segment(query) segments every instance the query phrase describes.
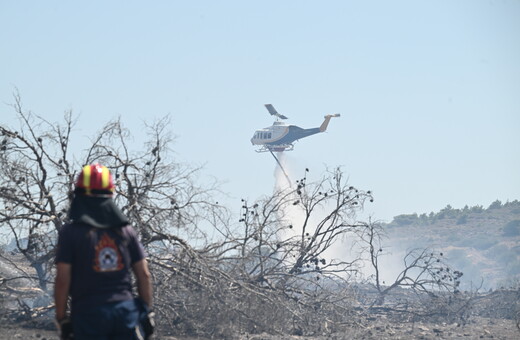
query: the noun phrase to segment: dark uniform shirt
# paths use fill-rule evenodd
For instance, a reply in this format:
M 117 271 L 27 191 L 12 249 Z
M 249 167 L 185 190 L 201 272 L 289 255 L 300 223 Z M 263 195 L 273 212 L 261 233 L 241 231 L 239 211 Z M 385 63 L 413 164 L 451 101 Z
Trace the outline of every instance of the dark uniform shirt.
M 101 305 L 105 303 L 128 300 L 132 299 L 131 270 L 132 265 L 145 257 L 144 249 L 138 239 L 135 230 L 130 226 L 106 229 L 95 228 L 85 224 L 70 224 L 65 226 L 60 230 L 56 258 L 56 263 L 60 262 L 70 264 L 72 269 L 70 293 L 72 302 L 72 310 Z

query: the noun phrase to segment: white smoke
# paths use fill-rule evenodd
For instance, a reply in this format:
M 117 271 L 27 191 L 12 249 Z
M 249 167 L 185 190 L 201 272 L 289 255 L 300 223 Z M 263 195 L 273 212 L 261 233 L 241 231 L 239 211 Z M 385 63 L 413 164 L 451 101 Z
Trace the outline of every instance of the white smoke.
M 328 263 L 342 261 L 349 262 L 355 259 L 361 259 L 358 263 L 360 274 L 359 279 L 368 278 L 376 273 L 370 262 L 367 244 L 362 242 L 357 234 L 348 233 L 335 241 L 323 255 Z M 290 199 L 296 201 L 300 199 L 296 193 L 297 180 L 301 180 L 303 176 L 307 175 L 309 185 L 312 181 L 313 168 L 310 173 L 304 168 L 298 169 L 297 161 L 293 159 L 286 153 L 280 152 L 277 157 L 280 164 L 276 164 L 274 173 L 275 183 L 274 191 L 294 192 L 294 196 Z M 382 251 L 378 260 L 379 266 L 380 282 L 384 285 L 388 285 L 394 282 L 399 274 L 404 268 L 404 259 L 406 251 L 394 243 L 392 239 L 383 237 L 381 244 Z M 302 227 L 305 220 L 305 213 L 300 204 L 296 205 L 288 204 L 280 215 L 284 218 L 286 223 L 292 225 L 292 229 L 286 229 L 278 235 L 284 239 L 293 238 L 306 239 Z M 309 229 L 305 231 L 312 234 L 316 225 L 326 217 L 333 207 L 324 207 L 316 209 L 307 223 Z M 353 216 L 354 219 L 358 218 L 366 221 L 371 217 L 361 216 Z
M 294 227 L 289 230 L 284 231 L 283 235 L 278 235 L 283 238 L 294 237 L 305 238 L 305 233 L 313 234 L 315 226 L 327 216 L 327 207 L 322 207 L 322 209 L 315 209 L 307 224 L 307 230 L 303 231 L 303 227 L 305 219 L 305 213 L 300 205 L 294 205 L 288 204 L 282 214 L 287 222 Z M 277 154 L 279 163 L 276 167 L 274 175 L 275 177 L 275 191 L 280 191 L 289 192 L 297 187 L 297 180 L 301 180 L 305 174 L 309 175 L 306 169 L 294 169 L 296 162 L 283 151 Z M 323 255 L 328 261 L 335 260 L 348 260 L 353 246 L 346 239 L 338 239 Z M 294 201 L 300 200 L 298 196 L 294 191 Z M 299 171 L 302 174 L 296 175 Z
M 275 179 L 275 183 L 274 192 L 290 192 L 296 183 L 294 172 L 290 163 L 290 159 L 285 152 L 278 152 L 276 156 L 278 160 L 279 164 L 276 164 L 274 175 Z M 302 234 L 301 226 L 303 223 L 305 215 L 299 206 L 290 205 L 285 208 L 285 211 L 281 212 L 280 216 L 284 216 L 286 222 L 294 227 L 289 230 L 285 230 L 282 235 L 278 235 L 283 238 L 288 238 L 298 236 Z M 295 202 L 298 198 L 296 193 L 293 194 Z
M 349 262 L 355 259 L 363 258 L 363 261 L 359 262 L 360 266 L 361 276 L 366 278 L 375 273 L 368 260 L 365 246 L 356 235 L 349 233 L 342 238 L 338 238 L 328 249 L 323 255 L 327 261 L 345 261 Z M 281 152 L 277 154 L 278 160 L 281 164 L 277 164 L 274 172 L 275 182 L 274 192 L 284 191 L 289 192 L 296 189 L 297 183 L 306 173 L 310 177 L 310 173 L 307 173 L 305 169 L 295 169 L 296 161 L 292 160 L 286 153 Z M 402 269 L 402 252 L 393 255 L 391 249 L 384 247 L 391 241 L 386 238 L 383 242 L 384 251 L 379 260 L 381 280 L 386 283 L 393 282 L 398 274 Z M 292 237 L 305 238 L 302 228 L 305 218 L 305 214 L 300 205 L 295 205 L 289 204 L 281 214 L 287 223 L 293 226 L 291 229 L 286 229 L 278 236 L 284 239 Z M 316 209 L 308 222 L 308 228 L 315 226 L 327 216 L 331 207 L 322 207 L 322 209 Z M 294 191 L 294 201 L 299 199 L 298 195 Z M 305 232 L 313 233 L 315 230 L 306 230 Z

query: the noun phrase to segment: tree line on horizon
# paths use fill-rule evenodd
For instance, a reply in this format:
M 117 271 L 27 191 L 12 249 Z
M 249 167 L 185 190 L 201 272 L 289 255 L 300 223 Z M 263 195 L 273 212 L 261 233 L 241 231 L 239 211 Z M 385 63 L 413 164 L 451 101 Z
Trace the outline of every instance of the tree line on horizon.
M 456 224 L 465 224 L 469 215 L 474 214 L 479 214 L 503 208 L 512 208 L 514 213 L 520 213 L 520 201 L 516 200 L 510 201 L 503 203 L 497 199 L 490 204 L 488 208 L 485 208 L 481 205 L 470 206 L 466 205 L 461 209 L 454 208 L 449 204 L 438 212 L 434 212 L 418 214 L 417 213 L 396 215 L 388 225 L 394 226 L 397 225 L 408 225 L 412 224 L 423 225 L 428 225 L 444 219 L 456 219 Z

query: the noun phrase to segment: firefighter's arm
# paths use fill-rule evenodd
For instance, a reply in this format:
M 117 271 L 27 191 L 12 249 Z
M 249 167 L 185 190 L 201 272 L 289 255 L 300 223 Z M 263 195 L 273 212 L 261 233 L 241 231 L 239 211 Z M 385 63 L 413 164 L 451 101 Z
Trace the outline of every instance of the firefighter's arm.
M 71 264 L 60 262 L 57 265 L 57 272 L 56 277 L 54 294 L 56 314 L 56 320 L 62 320 L 67 316 L 66 312 L 67 304 L 67 300 L 69 292 L 71 279 Z
M 143 259 L 133 264 L 132 268 L 137 280 L 137 284 L 138 292 L 140 297 L 144 302 L 150 310 L 152 308 L 153 298 L 153 292 L 151 280 L 151 275 L 149 271 L 148 266 L 146 259 Z

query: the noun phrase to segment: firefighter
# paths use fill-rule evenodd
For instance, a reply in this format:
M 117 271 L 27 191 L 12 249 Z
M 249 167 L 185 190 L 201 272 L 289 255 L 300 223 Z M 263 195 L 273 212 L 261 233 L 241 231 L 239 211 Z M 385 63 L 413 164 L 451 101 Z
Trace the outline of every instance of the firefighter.
M 153 331 L 152 294 L 151 278 L 144 250 L 135 231 L 129 224 L 128 220 L 113 201 L 114 187 L 113 179 L 107 167 L 97 164 L 84 166 L 77 179 L 68 217 L 71 222 L 60 229 L 55 262 L 57 270 L 55 285 L 55 295 L 56 319 L 61 339 L 94 339 L 98 340 L 111 339 L 147 339 Z M 132 271 L 136 279 L 138 298 L 132 296 Z M 70 318 L 67 313 L 67 305 L 68 295 L 71 299 Z

